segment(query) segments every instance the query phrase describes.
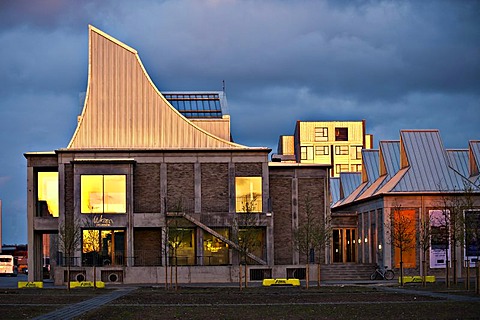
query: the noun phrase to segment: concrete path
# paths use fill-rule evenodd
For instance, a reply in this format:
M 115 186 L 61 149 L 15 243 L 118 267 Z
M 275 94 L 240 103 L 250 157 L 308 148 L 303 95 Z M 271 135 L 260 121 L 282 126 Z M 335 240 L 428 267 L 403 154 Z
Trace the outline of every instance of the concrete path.
M 101 295 L 82 302 L 70 305 L 62 308 L 41 316 L 34 318 L 34 320 L 72 319 L 75 317 L 99 307 L 118 298 L 127 294 L 136 289 L 136 287 L 126 287 L 114 291 L 108 294 Z
M 416 295 L 427 296 L 438 298 L 442 298 L 448 300 L 467 302 L 469 301 L 474 302 L 480 302 L 480 297 L 475 297 L 469 296 L 459 295 L 448 293 L 444 293 L 428 291 L 415 290 L 395 287 L 385 287 L 387 286 L 381 287 L 379 285 L 378 289 L 380 290 L 399 293 L 403 293 Z

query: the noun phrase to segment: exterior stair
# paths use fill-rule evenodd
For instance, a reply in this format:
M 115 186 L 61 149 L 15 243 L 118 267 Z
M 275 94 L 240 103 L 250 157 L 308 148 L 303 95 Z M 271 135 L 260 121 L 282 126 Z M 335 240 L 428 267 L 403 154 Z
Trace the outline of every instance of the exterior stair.
M 375 270 L 375 264 L 371 264 L 339 263 L 333 264 L 321 264 L 321 279 L 326 281 L 333 280 L 370 280 L 370 276 Z M 316 275 L 317 265 L 312 264 L 310 266 L 311 272 Z
M 212 229 L 188 214 L 183 212 L 168 212 L 167 215 L 171 217 L 182 217 L 193 223 L 222 241 L 226 243 L 230 246 L 238 250 L 242 250 L 241 249 L 238 244 L 237 244 L 230 240 L 226 238 L 222 235 Z M 262 265 L 266 265 L 268 263 L 267 262 L 253 254 L 247 251 L 246 255 L 250 258 Z

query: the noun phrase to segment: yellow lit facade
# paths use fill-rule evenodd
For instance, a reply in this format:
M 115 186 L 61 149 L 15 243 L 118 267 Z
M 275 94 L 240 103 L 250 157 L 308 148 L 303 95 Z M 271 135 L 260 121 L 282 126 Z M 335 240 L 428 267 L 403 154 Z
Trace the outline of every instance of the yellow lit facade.
M 278 154 L 273 156 L 284 162 L 294 161 L 298 163 L 313 164 L 323 164 L 332 166 L 331 176 L 339 177 L 340 172 L 362 172 L 362 159 L 361 152 L 362 149 L 371 149 L 373 146 L 373 136 L 365 133 L 365 121 L 298 121 L 296 125 L 294 136 L 281 136 L 279 141 L 278 150 Z
M 59 205 L 58 172 L 38 172 L 37 176 L 38 182 L 37 198 L 38 204 L 37 211 L 37 216 L 45 216 L 49 215 L 53 217 L 59 217 Z

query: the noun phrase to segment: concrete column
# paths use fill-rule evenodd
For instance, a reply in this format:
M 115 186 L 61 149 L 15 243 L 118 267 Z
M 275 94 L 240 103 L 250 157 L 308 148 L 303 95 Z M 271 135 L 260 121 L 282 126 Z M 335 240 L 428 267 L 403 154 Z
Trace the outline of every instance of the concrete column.
M 201 213 L 202 211 L 201 202 L 202 204 L 201 197 L 202 193 L 201 186 L 201 164 L 197 162 L 194 165 L 194 191 L 195 195 L 194 212 L 197 213 Z
M 298 225 L 298 178 L 294 177 L 293 179 L 292 177 L 292 195 L 291 193 L 292 201 L 292 212 L 291 210 L 292 218 L 292 233 L 293 235 L 296 229 L 297 231 Z M 295 264 L 299 264 L 299 254 L 298 250 L 294 249 L 293 251 L 292 249 L 293 255 L 292 260 L 294 265 Z

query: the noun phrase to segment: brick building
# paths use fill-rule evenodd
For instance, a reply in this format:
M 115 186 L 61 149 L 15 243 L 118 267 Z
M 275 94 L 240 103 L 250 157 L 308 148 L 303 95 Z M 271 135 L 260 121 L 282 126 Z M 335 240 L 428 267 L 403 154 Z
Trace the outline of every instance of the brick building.
M 223 282 L 238 281 L 238 264 L 245 263 L 251 264 L 250 281 L 267 277 L 285 277 L 304 262 L 293 245 L 293 234 L 305 215 L 305 203 L 307 195 L 321 221 L 329 214 L 328 180 L 330 165 L 307 164 L 268 163 L 269 148 L 242 146 L 231 141 L 229 117 L 204 106 L 215 106 L 219 97 L 208 93 L 160 93 L 148 76 L 135 50 L 97 29 L 89 27 L 89 77 L 84 107 L 76 129 L 67 147 L 47 152 L 26 152 L 28 180 L 28 211 L 29 281 L 42 280 L 43 242 L 47 234 L 50 238 L 52 272 L 56 285 L 67 281 L 67 266 L 71 268 L 70 280 L 99 279 L 108 282 L 139 283 L 163 283 L 168 276 L 168 266 L 178 265 L 178 282 Z M 195 100 L 202 105 L 202 113 L 175 109 Z M 66 244 L 70 234 L 76 241 L 71 251 Z M 317 253 L 317 258 L 326 262 L 327 252 Z

